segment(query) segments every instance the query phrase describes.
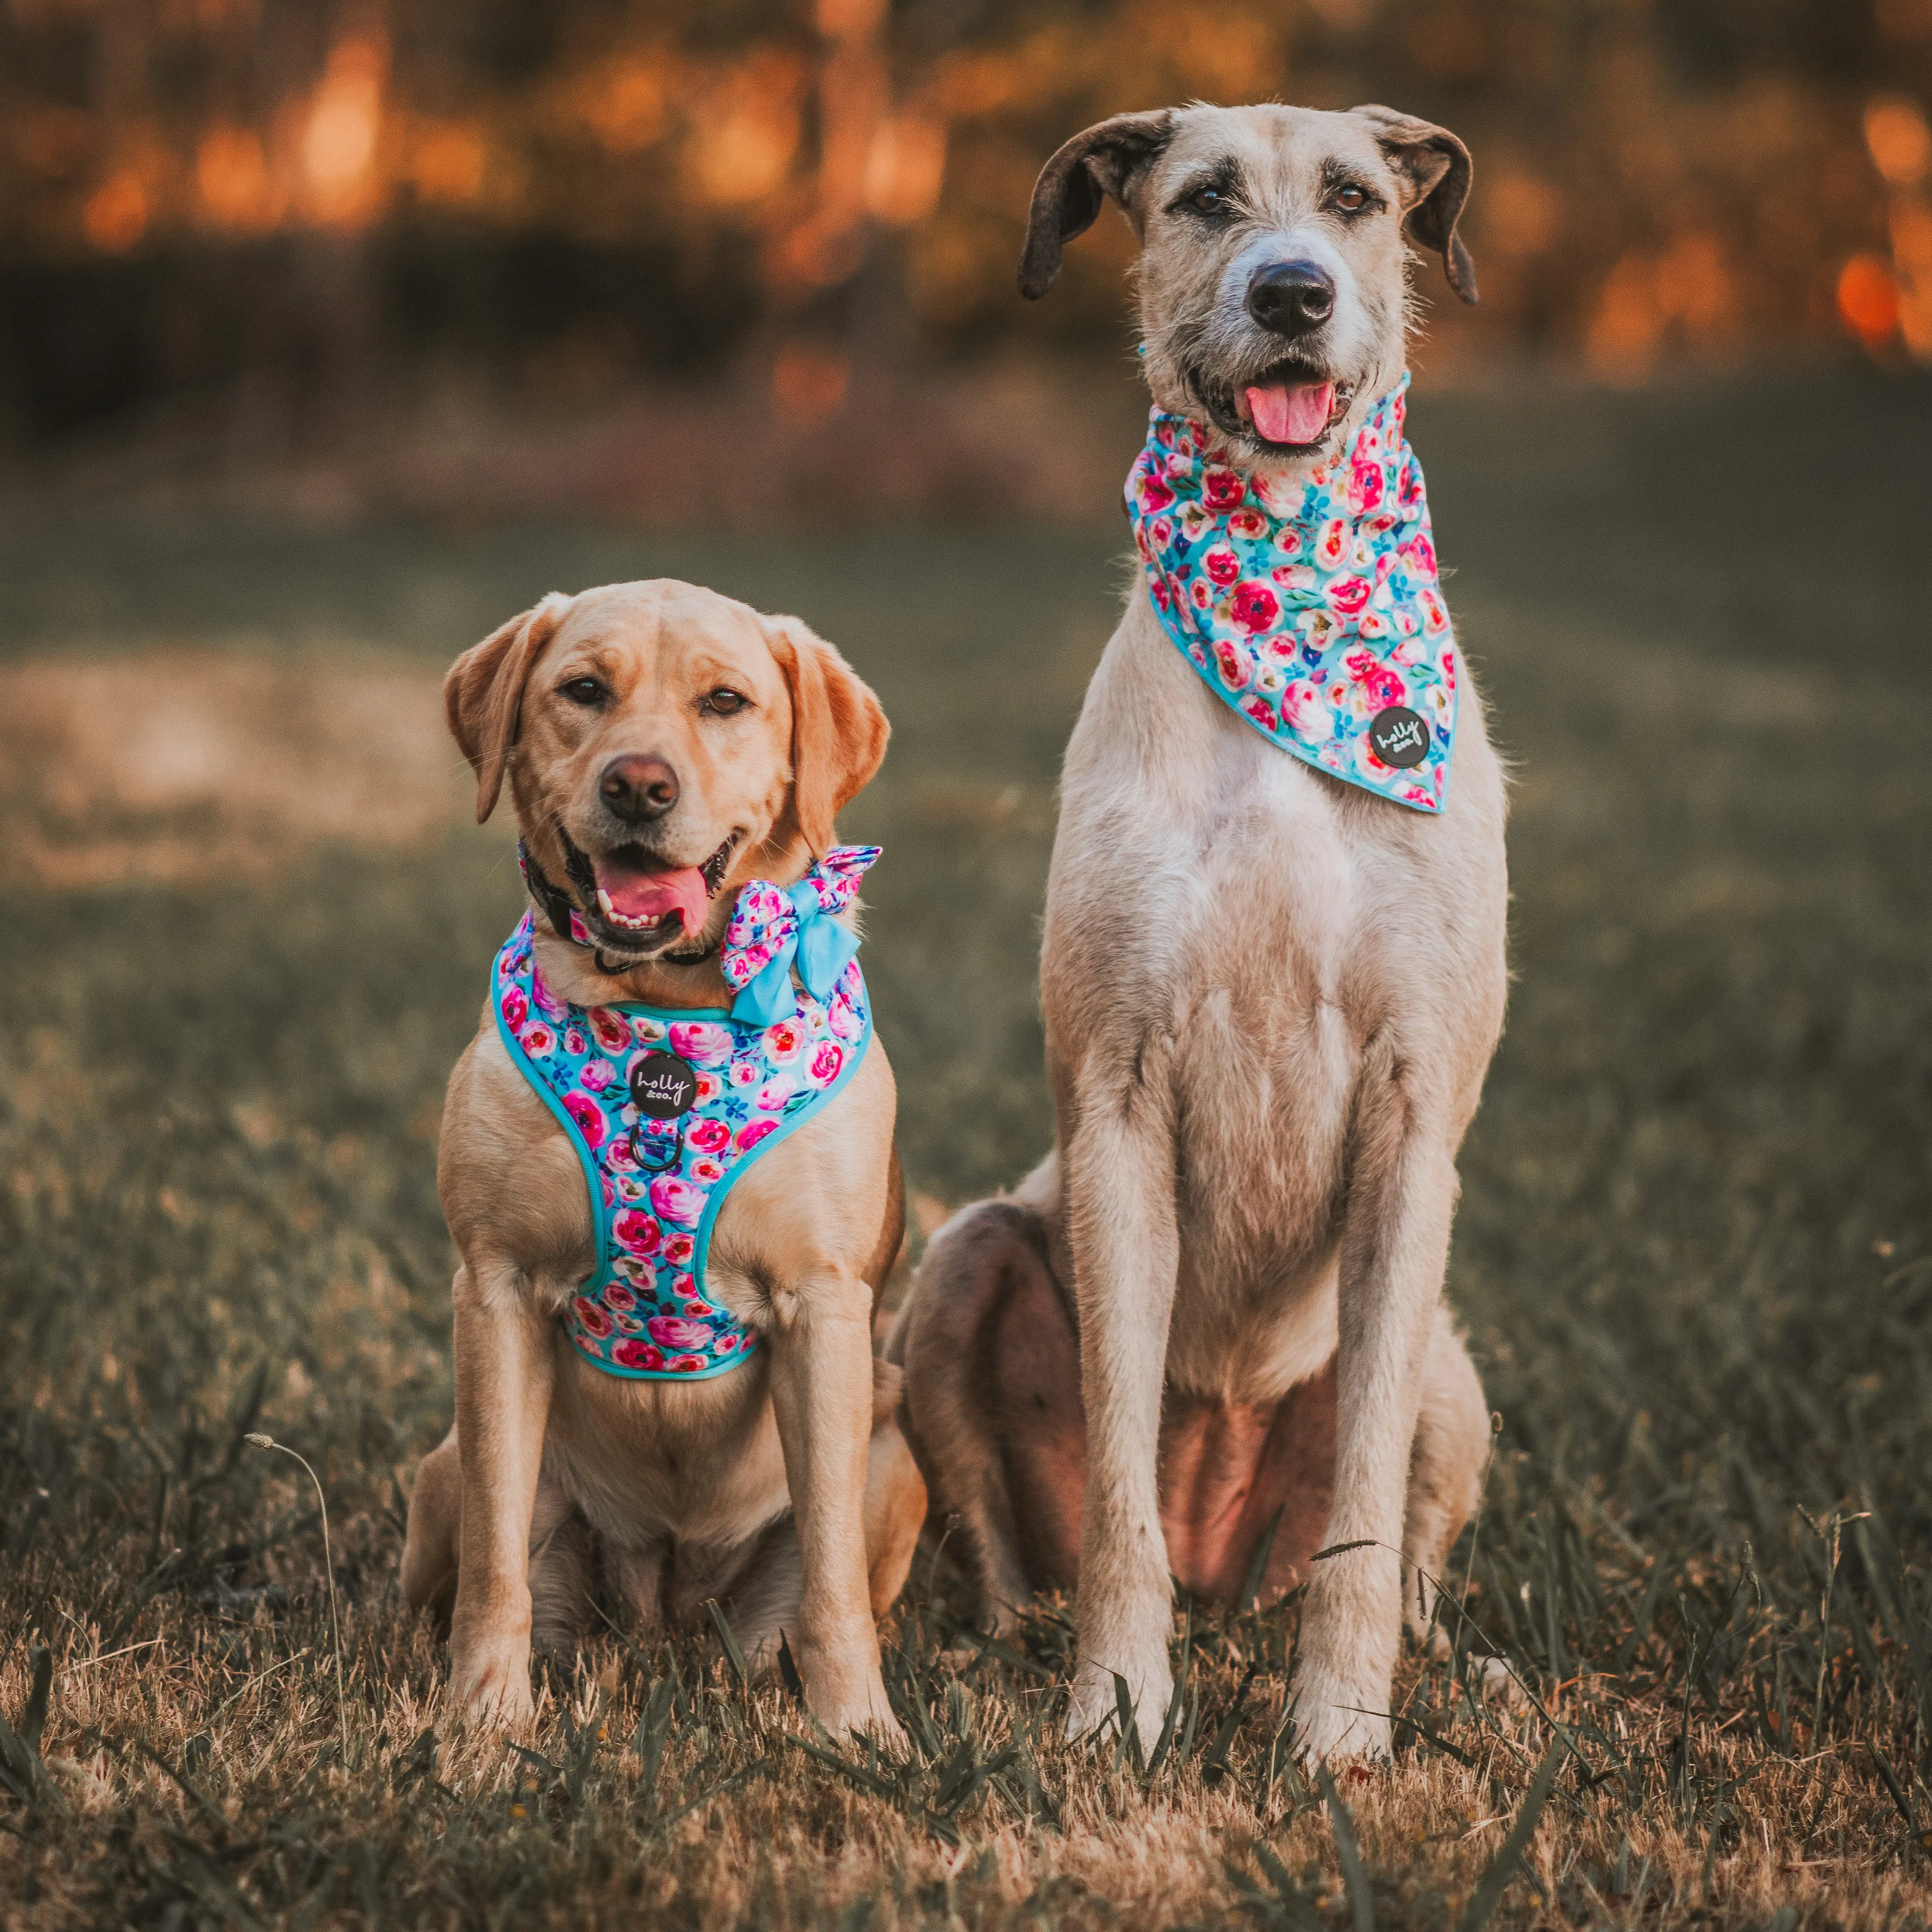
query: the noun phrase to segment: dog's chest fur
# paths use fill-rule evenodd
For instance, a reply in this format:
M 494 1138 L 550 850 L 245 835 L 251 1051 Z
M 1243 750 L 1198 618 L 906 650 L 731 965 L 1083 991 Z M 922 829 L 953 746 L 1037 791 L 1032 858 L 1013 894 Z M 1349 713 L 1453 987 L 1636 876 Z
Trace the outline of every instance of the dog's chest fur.
M 1048 912 L 1047 952 L 1082 964 L 1044 976 L 1059 992 L 1048 1022 L 1061 1065 L 1118 1058 L 1126 1075 L 1164 1048 L 1176 1114 L 1178 1282 L 1168 1358 L 1174 1384 L 1241 1400 L 1270 1397 L 1318 1368 L 1335 1345 L 1335 1257 L 1346 1210 L 1350 1127 L 1368 1042 L 1390 1032 L 1402 1054 L 1438 1059 L 1426 1088 L 1446 1094 L 1460 1136 L 1500 1026 L 1503 1001 L 1502 781 L 1473 691 L 1465 688 L 1449 809 L 1433 819 L 1326 778 L 1278 750 L 1202 688 L 1138 590 L 1096 676 L 1069 750 Z

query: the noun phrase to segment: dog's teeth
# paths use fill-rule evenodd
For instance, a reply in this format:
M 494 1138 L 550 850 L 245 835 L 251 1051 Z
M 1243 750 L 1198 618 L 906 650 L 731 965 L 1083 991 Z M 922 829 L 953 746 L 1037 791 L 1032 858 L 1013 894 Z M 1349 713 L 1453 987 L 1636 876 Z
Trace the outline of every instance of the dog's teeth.
M 617 916 L 614 905 L 607 890 L 600 886 L 597 890 L 597 896 L 600 908 L 607 916 L 614 918 Z

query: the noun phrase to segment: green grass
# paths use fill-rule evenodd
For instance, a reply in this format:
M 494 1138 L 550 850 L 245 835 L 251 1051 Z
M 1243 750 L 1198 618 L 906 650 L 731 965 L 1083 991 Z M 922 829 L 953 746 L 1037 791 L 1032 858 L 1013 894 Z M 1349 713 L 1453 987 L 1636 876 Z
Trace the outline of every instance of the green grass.
M 1811 376 L 1630 398 L 1545 394 L 1420 404 L 1414 421 L 1465 642 L 1516 767 L 1510 1022 L 1468 1144 L 1450 1284 L 1502 1426 L 1480 1536 L 1453 1568 L 1539 1707 L 1486 1712 L 1438 1665 L 1406 1664 L 1406 1739 L 1392 1775 L 1312 1791 L 1276 1749 L 1292 1612 L 1198 1621 L 1186 1712 L 1159 1770 L 1053 1742 L 1066 1626 L 1043 1616 L 1021 1662 L 988 1657 L 959 1679 L 926 1568 L 888 1636 L 894 1693 L 921 1744 L 911 1767 L 832 1762 L 779 1691 L 747 1696 L 705 1636 L 639 1654 L 610 1637 L 556 1675 L 532 1756 L 429 1736 L 442 1660 L 397 1610 L 393 1577 L 410 1465 L 448 1419 L 448 1246 L 433 1190 L 435 1110 L 518 900 L 502 826 L 402 856 L 326 852 L 265 883 L 8 895 L 0 962 L 0 1916 L 10 1924 L 1057 1926 L 1446 1924 L 1474 1898 L 1552 1736 L 1570 1748 L 1497 1924 L 1906 1924 L 1932 1912 L 1922 1841 L 1932 1832 L 1932 655 L 1921 588 L 1932 410 L 1926 385 Z M 811 618 L 874 680 L 896 725 L 893 755 L 845 829 L 882 843 L 865 958 L 902 1090 L 901 1138 L 914 1186 L 952 1202 L 1016 1178 L 1049 1138 L 1032 976 L 1057 758 L 1118 596 L 1122 527 L 848 532 L 769 542 L 536 526 L 470 533 L 126 508 L 23 521 L 7 542 L 0 646 L 9 656 L 188 638 L 254 649 L 380 645 L 434 667 L 542 590 L 670 569 Z M 341 1762 L 314 1504 L 297 1471 L 241 1443 L 253 1426 L 302 1449 L 327 1484 L 350 1659 L 352 1750 Z M 29 1750 L 37 1648 L 52 1666 L 44 1726 Z

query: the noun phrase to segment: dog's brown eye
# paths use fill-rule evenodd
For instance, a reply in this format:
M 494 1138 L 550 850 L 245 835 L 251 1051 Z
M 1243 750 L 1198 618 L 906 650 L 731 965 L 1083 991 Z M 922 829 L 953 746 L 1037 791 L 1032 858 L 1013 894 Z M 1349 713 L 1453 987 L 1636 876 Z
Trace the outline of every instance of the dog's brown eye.
M 1366 203 L 1367 197 L 1364 191 L 1359 188 L 1352 186 L 1342 188 L 1335 196 L 1334 205 L 1342 212 L 1352 213 L 1360 211 Z
M 1220 216 L 1232 212 L 1232 204 L 1229 196 L 1220 188 L 1208 187 L 1198 190 L 1189 198 L 1189 206 L 1201 214 L 1212 216 Z
M 742 694 L 727 687 L 720 687 L 708 693 L 701 701 L 701 708 L 706 714 L 721 716 L 730 716 L 742 710 L 748 701 Z
M 569 680 L 560 687 L 560 693 L 572 702 L 585 706 L 593 706 L 601 702 L 605 694 L 604 686 L 596 677 L 585 676 Z

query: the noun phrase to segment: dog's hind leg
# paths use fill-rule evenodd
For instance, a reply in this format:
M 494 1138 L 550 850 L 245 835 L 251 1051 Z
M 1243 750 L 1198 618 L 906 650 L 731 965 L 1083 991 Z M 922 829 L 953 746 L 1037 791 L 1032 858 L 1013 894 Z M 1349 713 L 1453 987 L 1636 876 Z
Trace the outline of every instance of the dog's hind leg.
M 1450 1582 L 1444 1573 L 1450 1549 L 1478 1505 L 1490 1442 L 1490 1415 L 1477 1372 L 1444 1303 L 1438 1303 L 1432 1328 L 1412 1455 L 1403 1537 L 1404 1621 L 1416 1636 L 1425 1635 L 1432 1622 L 1437 1586 Z
M 1021 1200 L 1001 1198 L 963 1209 L 934 1237 L 886 1342 L 886 1358 L 904 1372 L 899 1420 L 928 1491 L 928 1523 L 950 1539 L 978 1593 L 977 1615 L 998 1630 L 1010 1630 L 1036 1585 L 1072 1581 L 1076 1564 L 1082 1461 L 1078 1357 L 1071 1324 L 1049 1268 L 1040 1214 Z M 1013 1406 L 1030 1413 L 1034 1395 L 1012 1388 L 1003 1372 L 1008 1358 L 1029 1354 L 1035 1370 L 1053 1358 L 1058 1370 L 1045 1378 L 1045 1390 L 1062 1407 L 1069 1402 L 1074 1467 L 1070 1528 L 1052 1521 L 1070 1510 L 1028 1508 L 1040 1498 L 1013 1493 L 1013 1476 L 1030 1477 L 1035 1458 L 1016 1453 Z M 1029 1553 L 1051 1574 L 1029 1574 Z M 1051 1424 L 1043 1393 L 1040 1414 Z
M 430 1612 L 439 1636 L 447 1637 L 457 1592 L 461 1508 L 461 1474 L 456 1431 L 453 1426 L 442 1442 L 422 1460 L 411 1492 L 400 1579 L 404 1602 L 412 1611 Z

